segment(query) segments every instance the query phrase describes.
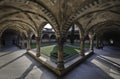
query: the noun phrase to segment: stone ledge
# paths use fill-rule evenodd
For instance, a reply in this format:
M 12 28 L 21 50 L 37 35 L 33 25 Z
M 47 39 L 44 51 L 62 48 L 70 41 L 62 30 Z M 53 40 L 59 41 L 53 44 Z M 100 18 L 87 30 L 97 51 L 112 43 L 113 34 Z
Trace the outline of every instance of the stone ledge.
M 52 62 L 44 57 L 40 56 L 42 57 L 36 57 L 35 52 L 29 51 L 31 52 L 27 52 L 27 54 L 28 54 L 33 57 L 33 58 L 39 62 L 51 71 L 57 75 L 60 76 L 67 74 L 67 73 L 76 67 L 81 63 L 85 61 L 86 59 L 92 55 L 94 54 L 92 53 L 90 53 L 88 52 L 85 57 L 79 56 L 76 58 L 70 61 L 69 64 L 67 63 L 64 64 L 65 68 L 65 69 L 61 71 L 57 69 L 57 64 L 56 64 L 53 62 Z

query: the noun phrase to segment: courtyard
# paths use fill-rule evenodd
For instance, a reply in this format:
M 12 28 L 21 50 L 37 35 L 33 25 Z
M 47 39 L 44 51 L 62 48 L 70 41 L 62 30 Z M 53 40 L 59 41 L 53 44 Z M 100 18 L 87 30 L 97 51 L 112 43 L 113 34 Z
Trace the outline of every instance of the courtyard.
M 23 49 L 22 50 L 14 46 L 11 47 L 5 48 L 3 49 L 5 50 L 0 50 L 0 79 L 79 79 L 113 79 L 119 79 L 120 77 L 120 62 L 119 64 L 120 58 L 119 60 L 120 53 L 119 55 L 120 49 L 115 48 L 111 47 L 104 47 L 104 49 L 102 50 L 95 49 L 95 51 L 96 53 L 88 59 L 82 64 L 79 65 L 70 72 L 64 76 L 60 77 L 59 77 L 44 66 L 32 58 L 32 57 L 25 53 L 27 51 Z M 114 55 L 112 54 L 110 53 L 114 53 Z M 87 77 L 86 75 L 87 73 Z

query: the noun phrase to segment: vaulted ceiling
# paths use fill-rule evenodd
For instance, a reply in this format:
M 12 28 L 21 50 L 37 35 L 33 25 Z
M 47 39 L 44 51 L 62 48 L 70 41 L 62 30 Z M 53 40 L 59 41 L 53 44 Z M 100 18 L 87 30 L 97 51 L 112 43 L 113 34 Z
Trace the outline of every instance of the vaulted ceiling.
M 96 32 L 97 30 L 97 29 L 101 28 L 102 30 L 98 30 L 101 31 L 104 29 L 107 30 L 106 27 L 108 27 L 108 24 L 112 24 L 111 28 L 119 28 L 120 22 L 120 0 L 1 0 L 0 3 L 0 34 L 1 34 L 7 29 L 16 29 L 23 33 L 27 36 L 27 33 L 32 33 L 36 35 L 38 37 L 41 32 L 41 31 L 43 28 L 47 23 L 51 24 L 54 30 L 56 35 L 59 36 L 65 35 L 68 30 L 72 25 L 73 24 L 79 24 L 80 30 L 85 33 L 87 33 L 92 30 Z M 114 26 L 118 26 L 119 27 L 114 27 Z M 104 28 L 103 26 L 104 24 Z

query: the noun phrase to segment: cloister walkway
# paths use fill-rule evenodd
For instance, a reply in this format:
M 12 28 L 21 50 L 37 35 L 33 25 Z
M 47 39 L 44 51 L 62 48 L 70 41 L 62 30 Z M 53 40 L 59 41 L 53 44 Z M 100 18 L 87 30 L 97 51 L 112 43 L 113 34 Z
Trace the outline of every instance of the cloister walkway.
M 95 54 L 85 61 L 85 62 L 78 66 L 73 70 L 67 74 L 63 77 L 58 77 L 50 71 L 44 67 L 44 66 L 37 62 L 35 60 L 25 53 L 26 51 L 27 50 L 23 49 L 22 50 L 14 46 L 11 47 L 2 49 L 2 51 L 0 48 L 0 79 L 120 79 L 120 49 L 113 47 L 105 47 L 101 50 L 95 49 Z

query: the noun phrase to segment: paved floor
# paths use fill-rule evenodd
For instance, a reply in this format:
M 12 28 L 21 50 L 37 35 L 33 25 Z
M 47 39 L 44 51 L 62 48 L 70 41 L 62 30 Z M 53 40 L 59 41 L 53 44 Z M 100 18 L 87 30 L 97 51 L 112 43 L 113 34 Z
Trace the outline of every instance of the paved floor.
M 37 62 L 32 58 L 26 54 L 24 53 L 26 52 L 25 50 L 21 50 L 16 47 L 10 47 L 3 50 L 0 49 L 0 79 L 120 79 L 120 49 L 111 47 L 106 47 L 102 50 L 99 50 L 95 49 L 95 54 L 82 64 L 77 67 L 73 70 L 63 77 L 58 77 L 50 71 L 47 69 L 42 65 Z

